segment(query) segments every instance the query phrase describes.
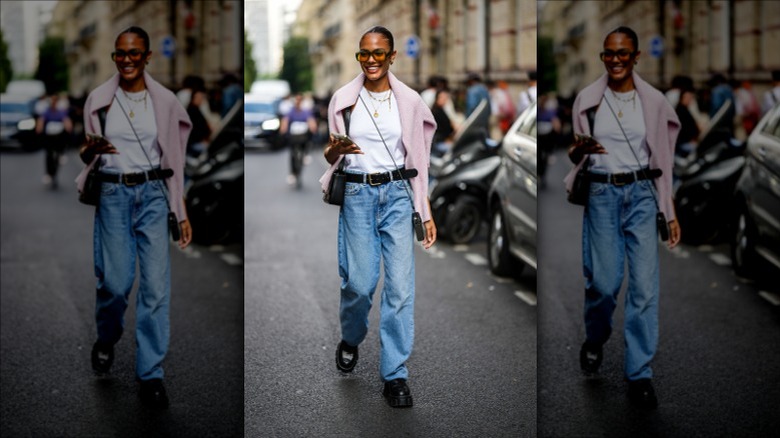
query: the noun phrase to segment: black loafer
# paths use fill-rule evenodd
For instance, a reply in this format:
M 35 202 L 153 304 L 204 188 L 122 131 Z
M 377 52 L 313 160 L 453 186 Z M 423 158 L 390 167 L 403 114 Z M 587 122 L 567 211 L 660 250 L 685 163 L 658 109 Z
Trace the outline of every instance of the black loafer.
M 406 383 L 406 380 L 398 378 L 391 381 L 385 382 L 384 387 L 383 394 L 388 403 L 391 407 L 411 407 L 413 404 L 411 393 Z
M 166 408 L 169 404 L 169 400 L 161 379 L 152 379 L 144 381 L 140 381 L 140 388 L 139 393 L 142 403 L 153 408 Z
M 351 372 L 354 368 L 358 360 L 358 346 L 352 347 L 342 340 L 337 346 L 336 357 L 336 362 L 337 368 L 343 372 Z
M 638 407 L 645 409 L 653 409 L 657 408 L 658 402 L 652 383 L 651 379 L 646 378 L 628 382 L 628 395 L 631 402 Z
M 104 375 L 108 373 L 112 365 L 114 358 L 113 346 L 107 346 L 96 341 L 92 348 L 91 355 L 91 364 L 95 373 L 99 375 Z
M 592 376 L 597 374 L 603 358 L 602 346 L 590 343 L 586 341 L 582 346 L 580 352 L 580 365 L 583 372 L 586 376 Z

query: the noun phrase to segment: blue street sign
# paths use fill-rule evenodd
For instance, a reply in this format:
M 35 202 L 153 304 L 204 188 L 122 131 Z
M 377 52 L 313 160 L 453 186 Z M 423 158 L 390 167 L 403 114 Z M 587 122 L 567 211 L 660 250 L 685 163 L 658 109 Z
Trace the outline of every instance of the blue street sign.
M 649 51 L 650 55 L 654 58 L 659 58 L 663 56 L 664 46 L 663 38 L 658 35 L 654 35 L 650 40 L 649 47 Z
M 174 37 L 169 35 L 163 38 L 161 42 L 161 51 L 162 55 L 166 58 L 171 58 L 174 56 L 176 43 Z
M 411 35 L 406 41 L 405 48 L 405 52 L 407 56 L 415 60 L 419 54 L 421 45 L 420 40 L 416 35 Z

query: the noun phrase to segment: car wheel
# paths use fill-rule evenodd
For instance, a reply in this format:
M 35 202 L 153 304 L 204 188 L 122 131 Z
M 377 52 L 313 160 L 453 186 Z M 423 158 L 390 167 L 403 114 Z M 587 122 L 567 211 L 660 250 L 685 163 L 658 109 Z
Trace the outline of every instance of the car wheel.
M 732 265 L 735 272 L 738 276 L 748 278 L 753 277 L 758 260 L 757 254 L 755 250 L 755 232 L 751 221 L 747 213 L 747 206 L 743 204 L 739 211 L 735 225 L 735 229 L 732 238 L 731 245 Z
M 496 204 L 491 211 L 490 224 L 488 231 L 488 260 L 490 269 L 495 275 L 504 276 L 508 276 L 514 273 L 517 274 L 522 269 L 522 265 L 514 260 L 509 252 L 509 246 L 508 233 L 503 215 L 499 207 Z
M 445 234 L 450 241 L 456 244 L 464 244 L 470 242 L 476 235 L 479 231 L 483 218 L 481 205 L 477 199 L 471 196 L 460 196 L 447 213 L 445 229 Z

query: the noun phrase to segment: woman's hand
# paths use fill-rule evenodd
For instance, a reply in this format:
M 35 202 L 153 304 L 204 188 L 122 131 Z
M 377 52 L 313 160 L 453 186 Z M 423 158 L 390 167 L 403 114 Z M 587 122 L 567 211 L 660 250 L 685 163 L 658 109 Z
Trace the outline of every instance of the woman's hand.
M 673 220 L 668 222 L 669 228 L 669 239 L 667 243 L 668 248 L 671 249 L 677 246 L 680 241 L 681 237 L 681 229 L 678 222 L 676 218 Z
M 433 220 L 428 221 L 424 222 L 425 233 L 425 237 L 422 243 L 424 248 L 427 250 L 434 244 L 437 238 L 437 229 L 435 224 Z
M 569 148 L 568 153 L 570 160 L 575 164 L 579 164 L 585 154 L 606 154 L 607 152 L 605 148 L 591 137 L 575 134 L 575 140 Z
M 192 239 L 192 229 L 189 221 L 190 220 L 186 219 L 179 222 L 181 232 L 179 241 L 178 241 L 180 249 L 184 249 L 188 246 Z
M 328 143 L 324 151 L 324 156 L 329 163 L 334 163 L 340 155 L 349 154 L 364 154 L 358 145 L 352 142 L 336 138 L 333 134 L 330 134 Z
M 81 148 L 79 152 L 80 157 L 85 164 L 91 163 L 96 154 L 118 154 L 116 148 L 103 137 L 94 137 L 91 135 L 87 135 L 86 142 Z

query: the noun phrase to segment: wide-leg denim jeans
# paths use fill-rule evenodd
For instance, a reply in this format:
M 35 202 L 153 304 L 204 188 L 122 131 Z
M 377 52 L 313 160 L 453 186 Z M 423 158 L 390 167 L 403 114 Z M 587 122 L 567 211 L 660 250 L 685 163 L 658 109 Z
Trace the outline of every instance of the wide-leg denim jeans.
M 380 261 L 384 262 L 384 274 L 380 313 L 380 373 L 384 382 L 398 378 L 408 379 L 408 371 L 405 363 L 411 354 L 414 335 L 413 309 L 415 288 L 414 249 L 411 202 L 404 187 L 405 181 L 396 181 L 377 186 L 357 183 L 347 183 L 344 204 L 340 209 L 338 240 L 339 273 L 342 280 L 341 289 L 340 316 L 343 340 L 355 347 L 365 339 L 369 325 L 368 316 L 380 273 Z
M 101 198 L 95 215 L 94 242 L 95 274 L 97 278 L 96 318 L 98 341 L 108 345 L 114 345 L 122 335 L 124 327 L 124 315 L 135 277 L 137 259 L 139 267 L 140 278 L 136 301 L 136 373 L 139 380 L 163 378 L 162 362 L 167 352 L 169 341 L 170 262 L 167 220 L 168 207 L 162 191 L 163 183 L 158 180 L 129 187 L 120 183 L 102 183 Z
M 625 321 L 624 325 L 625 347 L 624 371 L 628 380 L 653 377 L 650 363 L 656 351 L 658 338 L 659 262 L 656 217 L 657 207 L 653 197 L 651 183 L 647 180 L 621 186 L 605 183 L 591 183 L 589 201 L 584 213 L 583 228 L 583 258 L 585 282 L 585 299 L 584 314 L 587 342 L 600 345 L 606 342 L 612 331 L 613 315 L 624 276 L 625 264 L 628 265 L 628 284 L 625 300 Z

